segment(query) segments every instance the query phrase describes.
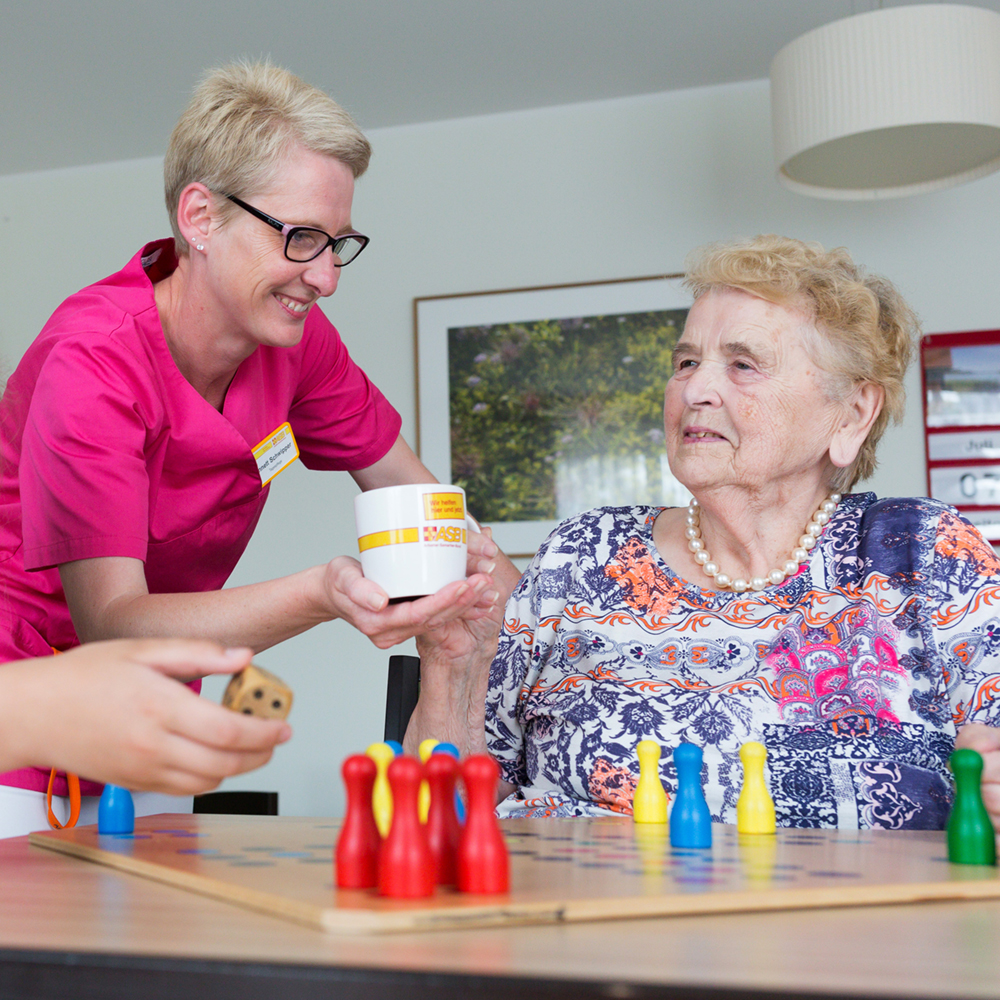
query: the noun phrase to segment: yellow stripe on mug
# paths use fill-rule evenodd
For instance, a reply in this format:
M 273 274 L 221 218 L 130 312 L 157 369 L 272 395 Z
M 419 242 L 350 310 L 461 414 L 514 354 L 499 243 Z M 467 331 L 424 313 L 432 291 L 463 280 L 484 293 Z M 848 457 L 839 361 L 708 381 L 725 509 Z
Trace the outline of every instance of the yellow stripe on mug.
M 413 526 L 412 528 L 379 531 L 362 536 L 358 538 L 359 552 L 364 552 L 371 549 L 394 544 L 415 543 L 420 540 L 419 529 Z
M 465 520 L 464 499 L 464 493 L 449 491 L 445 492 L 426 493 L 422 496 L 424 511 L 425 520 Z

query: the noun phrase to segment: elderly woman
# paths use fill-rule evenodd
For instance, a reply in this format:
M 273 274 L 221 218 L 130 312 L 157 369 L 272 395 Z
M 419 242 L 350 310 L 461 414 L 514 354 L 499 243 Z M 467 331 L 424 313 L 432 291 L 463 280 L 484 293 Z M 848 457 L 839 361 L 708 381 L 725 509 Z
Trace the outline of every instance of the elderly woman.
M 222 590 L 255 529 L 274 475 L 298 455 L 309 468 L 349 471 L 361 489 L 435 480 L 399 435 L 401 418 L 355 363 L 316 301 L 335 292 L 342 271 L 369 243 L 351 224 L 353 184 L 367 167 L 371 147 L 348 115 L 326 95 L 270 64 L 239 64 L 208 74 L 172 134 L 165 161 L 166 197 L 174 236 L 144 245 L 122 270 L 72 296 L 58 308 L 10 378 L 0 411 L 0 662 L 45 655 L 94 639 L 154 636 L 192 637 L 261 650 L 327 620 L 345 618 L 384 648 L 453 616 L 482 614 L 497 599 L 490 573 L 499 554 L 487 536 L 471 536 L 470 577 L 421 600 L 389 606 L 385 591 L 362 577 L 357 561 L 342 557 L 279 580 Z M 0 776 L 0 785 L 42 791 L 49 775 L 26 769 Z
M 962 725 L 964 741 L 985 751 L 988 782 L 1000 780 L 998 723 L 1000 565 L 983 537 L 953 509 L 927 498 L 878 500 L 872 493 L 844 494 L 875 468 L 875 448 L 890 419 L 900 419 L 916 323 L 908 306 L 888 282 L 867 275 L 842 251 L 770 236 L 708 248 L 694 258 L 686 279 L 696 298 L 677 347 L 664 401 L 666 444 L 671 470 L 695 498 L 685 508 L 637 507 L 591 510 L 565 521 L 544 543 L 508 603 L 493 666 L 467 662 L 483 624 L 448 625 L 435 640 L 421 639 L 426 695 L 414 716 L 412 739 L 436 729 L 474 749 L 489 748 L 506 783 L 499 815 L 574 816 L 629 810 L 638 775 L 636 743 L 651 738 L 665 747 L 660 774 L 670 792 L 676 782 L 670 750 L 683 740 L 704 748 L 703 784 L 714 819 L 733 824 L 742 778 L 738 749 L 751 739 L 765 744 L 778 823 L 789 826 L 941 828 L 952 800 L 947 761 Z M 997 785 L 988 785 L 988 806 L 998 814 Z

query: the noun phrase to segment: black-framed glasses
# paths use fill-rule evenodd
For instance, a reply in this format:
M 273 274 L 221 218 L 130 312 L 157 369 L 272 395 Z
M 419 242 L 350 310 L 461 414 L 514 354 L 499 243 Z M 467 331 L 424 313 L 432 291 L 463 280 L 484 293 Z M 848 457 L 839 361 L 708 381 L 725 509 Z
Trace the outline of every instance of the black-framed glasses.
M 333 237 L 322 230 L 310 227 L 288 225 L 253 207 L 235 196 L 225 195 L 228 199 L 247 212 L 279 231 L 285 239 L 284 252 L 285 257 L 294 262 L 307 262 L 314 259 L 324 252 L 328 246 L 333 248 L 333 253 L 338 262 L 336 266 L 345 266 L 357 257 L 369 242 L 369 238 L 357 232 L 350 232 Z

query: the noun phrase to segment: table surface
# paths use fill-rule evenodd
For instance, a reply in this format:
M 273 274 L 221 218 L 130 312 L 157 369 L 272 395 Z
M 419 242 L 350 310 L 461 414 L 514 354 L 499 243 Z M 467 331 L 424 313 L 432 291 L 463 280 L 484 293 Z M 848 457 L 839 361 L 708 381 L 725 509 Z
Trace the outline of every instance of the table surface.
M 937 903 L 713 916 L 681 917 L 366 937 L 337 937 L 30 846 L 26 837 L 0 841 L 0 998 L 165 997 L 295 1000 L 310 997 L 504 997 L 644 997 L 745 998 L 760 997 L 1000 997 L 1000 901 Z

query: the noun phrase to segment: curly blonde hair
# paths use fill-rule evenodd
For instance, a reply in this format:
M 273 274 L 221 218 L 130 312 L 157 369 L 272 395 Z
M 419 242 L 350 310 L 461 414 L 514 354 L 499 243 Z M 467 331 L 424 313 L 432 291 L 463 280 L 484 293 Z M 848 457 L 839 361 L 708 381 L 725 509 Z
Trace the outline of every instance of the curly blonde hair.
M 844 248 L 825 249 L 822 245 L 769 234 L 743 240 L 716 243 L 695 250 L 689 258 L 684 280 L 696 299 L 716 288 L 734 288 L 781 305 L 804 308 L 812 314 L 819 336 L 805 346 L 826 376 L 827 390 L 833 399 L 844 399 L 857 384 L 872 383 L 884 390 L 884 403 L 853 464 L 837 471 L 830 487 L 846 493 L 859 481 L 871 476 L 877 465 L 875 450 L 890 420 L 899 424 L 905 411 L 905 377 L 919 334 L 919 322 L 914 312 L 890 282 L 857 266 Z
M 370 144 L 348 113 L 325 93 L 270 62 L 239 61 L 207 72 L 195 91 L 191 101 L 172 132 L 164 162 L 165 198 L 178 253 L 185 254 L 190 250 L 179 231 L 177 215 L 180 194 L 189 183 L 201 182 L 215 194 L 249 196 L 265 187 L 274 178 L 290 146 L 297 144 L 345 163 L 357 179 L 367 168 L 372 150 Z M 224 218 L 237 210 L 229 201 L 219 200 L 218 207 Z

